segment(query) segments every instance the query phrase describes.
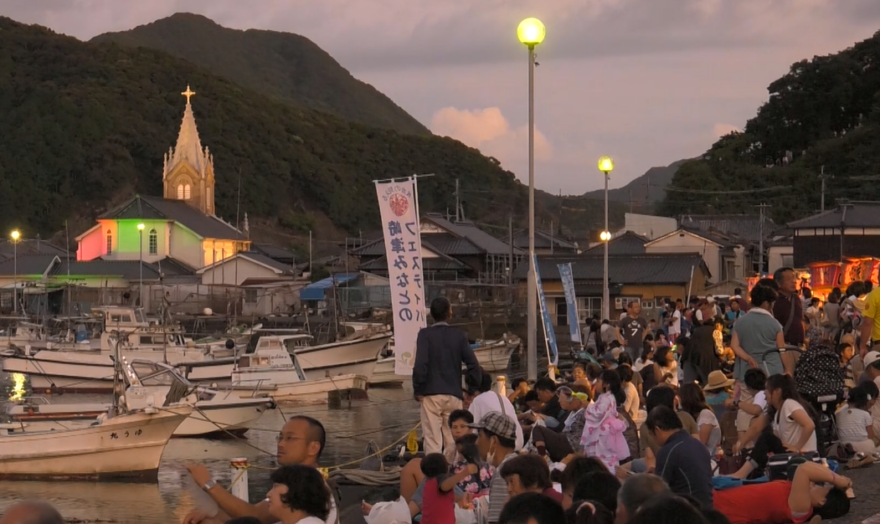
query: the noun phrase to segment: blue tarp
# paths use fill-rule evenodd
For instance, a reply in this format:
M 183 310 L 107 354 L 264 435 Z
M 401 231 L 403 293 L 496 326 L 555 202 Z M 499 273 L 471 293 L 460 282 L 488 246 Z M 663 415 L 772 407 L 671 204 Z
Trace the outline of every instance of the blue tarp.
M 350 273 L 346 274 L 338 274 L 313 283 L 301 289 L 299 298 L 303 301 L 318 301 L 326 299 L 326 289 L 334 287 L 334 279 L 336 287 L 358 278 L 359 273 Z

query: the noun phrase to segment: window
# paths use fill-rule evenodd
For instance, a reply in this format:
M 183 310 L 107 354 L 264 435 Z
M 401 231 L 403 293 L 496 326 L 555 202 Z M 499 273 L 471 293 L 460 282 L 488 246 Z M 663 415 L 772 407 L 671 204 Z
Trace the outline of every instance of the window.
M 581 324 L 585 324 L 591 319 L 593 314 L 597 313 L 601 314 L 601 297 L 577 297 L 578 305 L 578 315 Z
M 155 229 L 151 229 L 149 235 L 149 253 L 152 255 L 157 255 L 158 243 L 157 233 Z
M 106 235 L 106 254 L 112 254 L 112 234 L 111 230 L 108 229 Z
M 245 302 L 248 303 L 256 303 L 257 301 L 257 290 L 255 289 L 246 289 L 245 292 Z
M 177 188 L 177 198 L 180 199 L 184 199 L 184 187 L 181 183 Z
M 781 255 L 782 263 L 782 267 L 792 267 L 794 266 L 793 259 L 793 254 L 783 254 Z
M 188 200 L 190 199 L 191 195 L 191 188 L 189 184 L 184 185 L 184 194 L 183 199 Z
M 568 313 L 565 298 L 555 298 L 556 305 L 556 326 L 568 326 Z

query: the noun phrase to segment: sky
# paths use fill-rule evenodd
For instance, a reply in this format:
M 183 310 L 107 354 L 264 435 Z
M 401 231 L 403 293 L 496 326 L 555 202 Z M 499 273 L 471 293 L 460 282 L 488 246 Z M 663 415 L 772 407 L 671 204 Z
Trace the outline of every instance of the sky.
M 546 40 L 538 47 L 535 83 L 536 187 L 553 193 L 578 194 L 602 187 L 595 161 L 604 154 L 616 159 L 611 186 L 620 187 L 649 169 L 701 154 L 721 135 L 743 127 L 767 98 L 766 87 L 798 60 L 840 51 L 880 30 L 880 0 L 531 0 L 186 0 L 152 0 L 145 2 L 110 0 L 0 0 L 0 14 L 25 23 L 36 23 L 84 40 L 105 32 L 129 29 L 179 12 L 199 13 L 226 27 L 267 29 L 302 34 L 317 43 L 360 79 L 375 86 L 437 134 L 450 136 L 497 158 L 523 182 L 528 182 L 528 50 L 516 40 L 516 27 L 521 19 L 534 15 L 547 26 Z

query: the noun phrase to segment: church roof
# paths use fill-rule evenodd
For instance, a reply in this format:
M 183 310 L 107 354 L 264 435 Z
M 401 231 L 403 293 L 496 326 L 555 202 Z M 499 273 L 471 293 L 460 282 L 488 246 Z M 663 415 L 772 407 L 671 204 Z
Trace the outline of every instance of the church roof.
M 163 219 L 177 222 L 184 226 L 203 238 L 212 238 L 228 240 L 246 240 L 244 234 L 229 224 L 212 215 L 207 215 L 190 206 L 184 201 L 157 197 L 136 195 L 134 198 L 117 208 L 101 215 L 98 219 Z
M 201 144 L 190 100 L 190 96 L 195 95 L 187 85 L 187 91 L 182 93 L 187 99 L 185 110 L 177 142 L 167 167 L 167 172 L 169 172 L 177 165 L 184 161 L 188 162 L 199 173 L 203 173 L 207 162 L 207 154 Z

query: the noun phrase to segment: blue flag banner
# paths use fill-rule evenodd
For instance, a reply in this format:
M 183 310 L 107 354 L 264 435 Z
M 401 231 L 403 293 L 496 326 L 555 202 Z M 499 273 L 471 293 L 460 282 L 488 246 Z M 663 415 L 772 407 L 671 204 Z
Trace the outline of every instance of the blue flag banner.
M 582 345 L 577 304 L 571 263 L 566 264 L 558 264 L 558 269 L 566 301 L 568 322 L 570 329 L 571 341 Z
M 547 307 L 546 298 L 542 287 L 540 274 L 536 255 L 533 255 L 533 261 L 540 308 L 544 325 L 545 339 L 547 347 L 549 361 L 554 366 L 558 365 L 558 356 L 557 343 L 554 329 L 550 315 Z

